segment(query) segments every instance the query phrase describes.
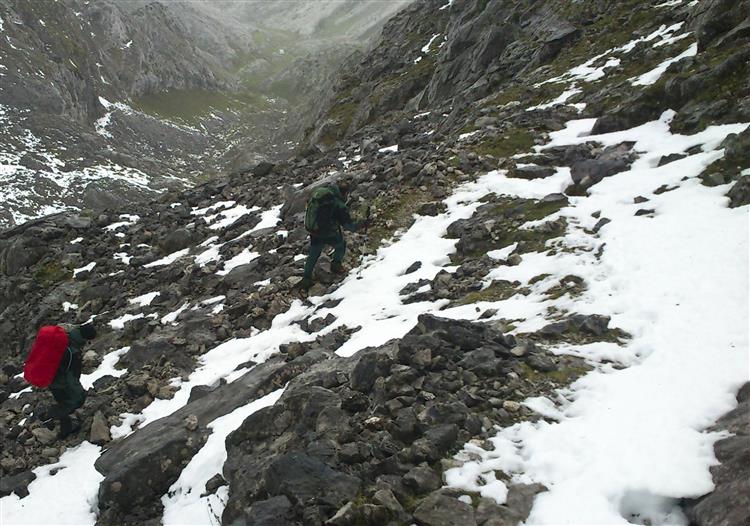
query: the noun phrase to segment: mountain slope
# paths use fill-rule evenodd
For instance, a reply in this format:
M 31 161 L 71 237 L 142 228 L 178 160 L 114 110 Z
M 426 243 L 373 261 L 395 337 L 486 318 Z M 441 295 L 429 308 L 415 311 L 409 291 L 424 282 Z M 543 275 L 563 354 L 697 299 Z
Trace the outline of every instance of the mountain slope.
M 310 107 L 328 87 L 328 79 L 344 57 L 366 46 L 387 18 L 409 1 L 392 2 L 375 12 L 371 3 L 334 2 L 314 19 L 321 29 L 301 36 L 298 22 L 280 17 L 271 3 L 261 5 L 144 1 L 128 2 L 67 0 L 32 2 L 3 2 L 0 6 L 1 33 L 0 44 L 0 101 L 4 202 L 0 209 L 0 229 L 49 213 L 86 207 L 101 209 L 120 203 L 153 198 L 166 189 L 184 188 L 220 173 L 248 170 L 262 160 L 284 158 L 293 150 Z M 295 6 L 301 17 L 309 8 L 309 0 Z M 345 21 L 359 17 L 357 25 Z
M 77 523 L 120 524 L 450 524 L 487 525 L 528 523 L 743 524 L 747 464 L 713 424 L 718 419 L 742 440 L 749 432 L 735 396 L 747 376 L 747 230 L 750 118 L 745 112 L 750 95 L 742 81 L 750 35 L 742 28 L 748 2 L 653 3 L 636 13 L 631 2 L 508 3 L 468 1 L 411 5 L 384 29 L 382 40 L 354 71 L 362 80 L 361 88 L 347 74 L 318 127 L 332 130 L 323 142 L 286 162 L 215 180 L 181 193 L 171 193 L 134 214 L 128 207 L 88 217 L 60 214 L 0 234 L 2 330 L 10 352 L 3 373 L 3 522 L 54 520 L 61 510 L 49 502 L 50 487 L 76 481 L 76 490 L 56 500 Z M 49 322 L 86 320 L 93 316 L 102 332 L 84 366 L 89 398 L 80 413 L 84 430 L 61 447 L 29 414 L 48 394 L 27 390 L 17 373 L 37 326 Z M 349 236 L 351 272 L 341 280 L 330 274 L 324 257 L 309 299 L 297 293 L 307 236 L 301 227 L 305 198 L 313 185 L 345 175 L 355 180 L 352 209 L 373 205 L 374 221 L 370 231 Z M 553 53 L 529 21 L 553 10 L 555 24 L 576 29 Z M 512 54 L 531 66 L 484 83 L 476 62 L 489 70 Z M 518 28 L 515 39 L 495 56 L 486 57 L 487 36 L 506 23 Z M 441 83 L 459 59 L 462 76 L 451 86 Z M 416 79 L 407 73 L 427 60 L 429 64 Z M 488 6 L 509 16 L 488 18 Z

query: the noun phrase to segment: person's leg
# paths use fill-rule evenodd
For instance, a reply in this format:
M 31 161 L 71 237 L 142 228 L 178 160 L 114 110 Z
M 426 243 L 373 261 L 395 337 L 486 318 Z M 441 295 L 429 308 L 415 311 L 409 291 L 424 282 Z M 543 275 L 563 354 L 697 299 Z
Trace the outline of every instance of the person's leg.
M 86 396 L 86 391 L 82 386 L 79 379 L 72 374 L 67 374 L 63 386 L 58 388 L 51 388 L 50 390 L 57 404 L 50 409 L 47 413 L 49 417 L 57 419 L 60 423 L 60 429 L 59 434 L 60 438 L 65 438 L 73 432 L 77 430 L 76 425 L 73 421 L 70 416 L 75 410 L 84 404 Z
M 331 266 L 331 270 L 335 272 L 340 272 L 342 269 L 342 264 L 346 251 L 346 242 L 342 234 L 340 233 L 335 239 L 333 243 L 334 249 L 333 258 Z
M 304 277 L 307 279 L 312 279 L 313 270 L 320 256 L 325 245 L 321 239 L 311 236 L 310 241 L 310 246 L 304 269 Z
M 58 420 L 60 424 L 59 436 L 63 438 L 71 433 L 72 427 L 72 422 L 69 415 L 74 410 L 73 406 L 73 402 L 67 387 L 61 388 L 49 388 L 56 402 L 56 404 L 49 409 L 46 414 L 46 418 Z

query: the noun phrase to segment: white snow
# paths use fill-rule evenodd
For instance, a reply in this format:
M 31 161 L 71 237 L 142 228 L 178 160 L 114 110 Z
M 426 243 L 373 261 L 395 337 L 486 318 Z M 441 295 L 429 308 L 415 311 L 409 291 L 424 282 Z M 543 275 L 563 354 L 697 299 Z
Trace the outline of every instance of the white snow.
M 133 256 L 131 256 L 125 252 L 117 252 L 113 254 L 113 259 L 117 260 L 121 262 L 126 265 L 129 265 L 131 260 Z
M 96 266 L 96 262 L 92 262 L 82 267 L 78 268 L 77 268 L 73 270 L 73 277 L 76 277 L 79 273 L 86 272 L 90 272 Z
M 85 238 L 81 237 L 79 237 L 72 240 L 71 239 L 70 244 L 76 244 L 81 242 Z
M 202 267 L 213 261 L 219 261 L 221 258 L 219 251 L 223 243 L 218 245 L 213 245 L 209 248 L 203 252 L 195 256 L 195 261 L 198 265 Z
M 261 221 L 247 233 L 255 232 L 266 228 L 270 228 L 275 226 L 281 221 L 280 212 L 283 205 L 278 205 L 266 211 L 261 214 Z
M 215 517 L 221 517 L 228 495 L 228 486 L 223 486 L 214 494 L 202 497 L 207 481 L 216 474 L 221 473 L 227 454 L 225 442 L 228 435 L 240 426 L 246 418 L 260 409 L 273 405 L 283 394 L 284 389 L 278 389 L 213 421 L 207 426 L 212 432 L 205 444 L 182 471 L 179 478 L 170 488 L 168 494 L 162 497 L 164 508 L 162 523 L 166 526 L 214 524 Z
M 564 104 L 567 100 L 576 95 L 582 92 L 582 90 L 576 87 L 570 89 L 565 91 L 559 96 L 555 99 L 545 103 L 527 108 L 527 111 L 540 110 L 551 108 L 558 105 Z
M 332 294 L 309 300 L 318 305 L 329 299 L 341 299 L 335 308 L 316 310 L 316 316 L 324 317 L 330 312 L 337 318 L 335 322 L 322 330 L 320 335 L 341 326 L 360 327 L 336 352 L 343 356 L 349 356 L 366 347 L 380 345 L 393 338 L 401 337 L 414 326 L 419 315 L 428 312 L 437 313 L 449 301 L 402 303 L 401 289 L 410 283 L 423 279 L 432 279 L 442 269 L 451 271 L 449 255 L 455 250 L 455 241 L 444 237 L 448 226 L 457 220 L 470 217 L 480 205 L 479 198 L 494 192 L 505 193 L 521 184 L 494 170 L 473 182 L 461 184 L 445 202 L 449 211 L 434 217 L 419 216 L 411 228 L 402 234 L 389 245 L 380 248 L 377 253 L 365 262 L 360 272 L 350 274 Z M 563 190 L 570 182 L 569 172 L 562 172 L 555 176 L 532 182 L 525 187 L 526 197 L 538 197 Z M 406 275 L 402 272 L 417 260 L 422 262 L 421 269 Z
M 123 421 L 120 425 L 111 427 L 113 439 L 129 435 L 137 425 L 144 426 L 175 411 L 186 404 L 192 387 L 200 385 L 211 385 L 223 378 L 231 382 L 243 375 L 249 369 L 235 369 L 240 365 L 251 360 L 257 363 L 261 363 L 278 352 L 279 345 L 293 341 L 308 342 L 316 337 L 305 332 L 294 322 L 304 318 L 312 311 L 312 307 L 304 306 L 301 301 L 296 300 L 287 311 L 276 316 L 273 321 L 270 329 L 257 333 L 251 337 L 229 340 L 202 355 L 200 359 L 201 365 L 183 382 L 176 378 L 171 382 L 179 388 L 172 399 L 156 399 L 139 414 L 122 414 Z
M 384 147 L 377 150 L 381 153 L 393 153 L 398 152 L 399 148 L 398 145 L 391 145 L 393 146 Z
M 136 215 L 128 214 L 122 214 L 118 217 L 123 221 L 116 222 L 104 227 L 105 230 L 110 231 L 115 231 L 122 227 L 129 226 L 135 223 L 140 220 L 140 216 Z
M 463 133 L 459 135 L 458 140 L 461 141 L 469 138 L 481 132 L 481 130 L 476 130 L 464 133 Z
M 129 300 L 129 304 L 137 304 L 142 307 L 150 305 L 155 298 L 160 295 L 160 292 L 156 291 L 154 292 L 150 292 Z
M 178 316 L 188 308 L 190 302 L 186 302 L 174 311 L 166 315 L 161 318 L 161 324 L 170 324 L 175 322 Z
M 107 126 L 111 123 L 112 112 L 108 112 L 104 115 L 95 122 L 95 130 L 98 134 L 103 136 L 107 138 L 113 138 L 112 134 L 107 130 Z
M 79 305 L 66 301 L 64 301 L 62 305 L 63 309 L 63 311 L 67 313 L 71 310 L 77 310 L 79 307 Z
M 220 201 L 208 207 L 202 208 L 196 208 L 191 211 L 191 215 L 206 215 L 211 212 L 232 207 L 236 204 L 236 201 L 231 200 L 229 201 Z
M 131 347 L 124 347 L 106 354 L 102 359 L 102 361 L 98 368 L 92 373 L 81 375 L 80 381 L 85 390 L 91 389 L 96 380 L 106 376 L 120 377 L 127 373 L 127 369 L 115 369 L 115 367 L 121 357 L 129 351 Z
M 28 489 L 30 494 L 22 499 L 13 494 L 0 499 L 0 523 L 4 525 L 38 525 L 42 524 L 71 525 L 95 524 L 99 484 L 105 478 L 94 469 L 94 463 L 100 454 L 101 448 L 88 442 L 84 442 L 77 447 L 67 450 L 56 463 L 40 467 L 33 470 L 37 478 L 29 484 Z
M 134 315 L 127 313 L 122 316 L 118 318 L 114 319 L 109 322 L 110 327 L 114 329 L 120 329 L 120 330 L 124 329 L 125 323 L 138 319 L 144 318 L 144 313 L 139 313 Z
M 696 42 L 682 53 L 675 57 L 665 61 L 653 69 L 636 78 L 630 79 L 632 84 L 638 86 L 644 86 L 651 85 L 657 82 L 670 65 L 683 59 L 689 57 L 696 56 L 698 52 L 698 46 Z
M 606 179 L 590 189 L 590 198 L 575 198 L 563 212 L 576 227 L 567 233 L 566 242 L 580 246 L 606 243 L 600 262 L 591 257 L 579 259 L 576 274 L 584 278 L 589 288 L 575 304 L 578 312 L 611 315 L 613 326 L 622 328 L 634 337 L 621 348 L 604 343 L 556 349 L 586 357 L 597 368 L 563 391 L 556 400 L 528 399 L 526 405 L 554 420 L 521 423 L 502 430 L 492 439 L 493 451 L 468 443 L 458 458 L 468 462 L 445 473 L 448 484 L 504 501 L 507 487 L 494 476 L 497 469 L 513 474 L 514 481 L 544 483 L 550 490 L 538 496 L 527 524 L 623 524 L 634 515 L 653 524 L 685 524 L 685 520 L 675 505 L 680 498 L 698 496 L 713 489 L 709 467 L 714 463 L 713 444 L 722 434 L 702 431 L 735 405 L 734 392 L 747 378 L 748 210 L 726 208 L 725 187 L 707 188 L 696 178 L 706 165 L 722 157 L 723 151 L 713 151 L 727 135 L 747 129 L 747 124 L 715 126 L 693 136 L 672 135 L 668 129 L 673 112 L 666 112 L 660 120 L 626 131 L 587 138 L 605 144 L 616 144 L 628 137 L 637 142 L 633 150 L 641 153 L 631 170 Z M 521 267 L 530 265 L 523 278 L 572 262 L 564 256 L 526 255 Z M 659 168 L 657 162 L 665 152 L 674 153 L 702 144 L 704 151 Z M 588 140 L 569 132 L 587 127 L 579 120 L 555 136 L 550 144 L 571 144 Z M 600 230 L 601 239 L 593 239 L 582 230 L 596 221 L 590 215 L 596 210 L 613 221 Z M 653 218 L 635 217 L 634 196 L 648 196 L 656 212 Z M 512 279 L 523 271 L 517 267 L 504 271 L 499 267 L 495 276 Z M 659 195 L 652 192 L 662 184 L 678 186 L 676 190 Z M 618 370 L 605 363 L 614 355 L 628 368 Z
M 165 266 L 170 264 L 176 261 L 189 253 L 190 249 L 186 248 L 172 253 L 160 259 L 150 263 L 143 265 L 145 269 L 146 268 L 151 268 L 161 266 Z
M 428 53 L 430 50 L 432 44 L 440 35 L 439 33 L 433 35 L 426 45 L 421 48 L 422 53 Z
M 210 227 L 211 229 L 216 230 L 228 227 L 234 223 L 241 217 L 249 213 L 259 210 L 258 207 L 249 208 L 241 204 L 228 209 L 226 209 L 217 214 L 205 218 L 207 223 L 213 223 Z
M 251 251 L 250 246 L 229 260 L 225 262 L 223 268 L 217 272 L 218 275 L 223 276 L 227 275 L 232 270 L 237 267 L 249 263 L 260 256 L 259 253 Z

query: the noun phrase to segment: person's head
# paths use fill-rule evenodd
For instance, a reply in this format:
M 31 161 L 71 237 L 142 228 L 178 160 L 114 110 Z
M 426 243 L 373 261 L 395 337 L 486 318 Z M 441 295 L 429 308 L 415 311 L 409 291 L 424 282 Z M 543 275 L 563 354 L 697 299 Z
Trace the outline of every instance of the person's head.
M 79 329 L 81 336 L 87 340 L 92 340 L 98 335 L 92 323 L 89 322 L 85 324 L 80 326 Z
M 351 189 L 351 182 L 347 179 L 343 179 L 338 182 L 338 186 L 339 190 L 343 197 L 347 197 Z

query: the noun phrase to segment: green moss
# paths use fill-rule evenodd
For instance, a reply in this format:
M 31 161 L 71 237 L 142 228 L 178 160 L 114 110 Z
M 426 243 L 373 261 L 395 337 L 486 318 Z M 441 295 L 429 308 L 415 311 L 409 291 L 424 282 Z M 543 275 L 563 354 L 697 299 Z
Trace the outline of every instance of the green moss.
M 557 299 L 567 294 L 571 297 L 578 297 L 587 289 L 586 285 L 583 279 L 578 276 L 572 275 L 567 275 L 559 281 L 560 282 L 543 293 L 551 299 Z
M 456 302 L 457 305 L 464 305 L 471 304 L 483 301 L 488 302 L 493 302 L 507 299 L 519 293 L 524 294 L 528 294 L 528 289 L 524 289 L 520 288 L 520 282 L 512 282 L 504 280 L 495 281 L 488 287 L 479 291 L 471 292 Z
M 522 371 L 522 376 L 527 380 L 533 383 L 546 382 L 550 382 L 559 385 L 567 385 L 589 372 L 592 368 L 581 362 L 581 365 L 564 367 L 554 371 L 546 372 L 537 371 L 523 361 L 519 364 Z
M 525 152 L 531 149 L 534 145 L 534 138 L 530 130 L 519 128 L 512 128 L 500 136 L 489 138 L 474 146 L 475 153 L 485 156 L 490 155 L 497 158 L 509 157 L 515 154 Z
M 58 261 L 50 261 L 37 267 L 34 276 L 35 281 L 44 287 L 49 287 L 66 280 L 71 277 L 71 272 L 69 268 L 62 266 Z
M 534 277 L 529 280 L 529 285 L 532 285 L 538 282 L 542 281 L 551 275 L 552 274 L 543 273 L 545 274 L 541 274 Z
M 227 111 L 244 112 L 255 111 L 269 108 L 269 103 L 265 97 L 251 93 L 235 93 L 193 89 L 189 90 L 172 90 L 136 98 L 132 102 L 135 108 L 145 113 L 156 116 L 189 124 L 194 124 L 215 111 Z

